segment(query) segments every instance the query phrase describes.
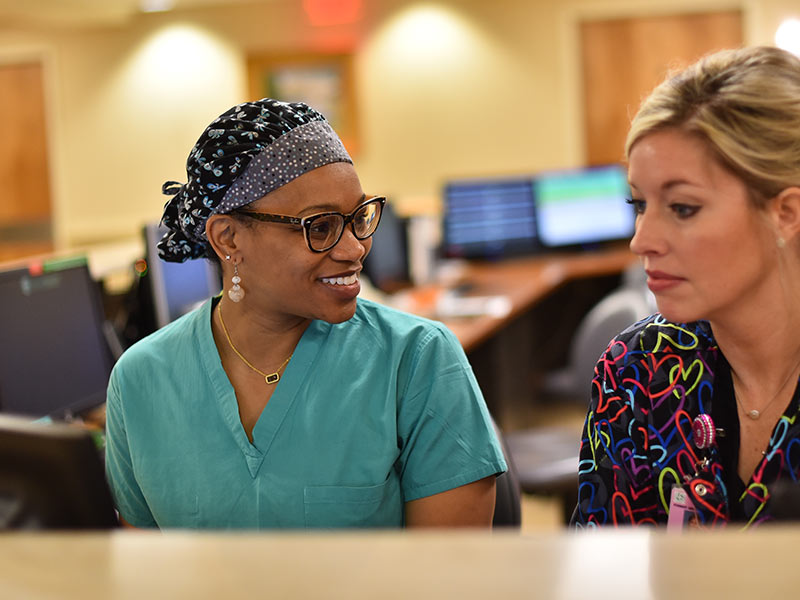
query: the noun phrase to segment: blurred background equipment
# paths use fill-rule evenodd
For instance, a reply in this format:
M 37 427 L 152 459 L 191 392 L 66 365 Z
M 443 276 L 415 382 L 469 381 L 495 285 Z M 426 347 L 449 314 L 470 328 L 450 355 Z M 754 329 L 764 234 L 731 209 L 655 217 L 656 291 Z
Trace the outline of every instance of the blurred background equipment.
M 102 449 L 97 447 L 92 436 L 87 430 L 72 425 L 35 423 L 28 419 L 0 415 L 0 530 L 91 529 L 111 529 L 119 526 L 110 491 L 106 483 L 101 455 Z
M 84 256 L 65 260 L 33 261 L 26 267 L 0 271 L 0 399 L 0 412 L 39 417 L 70 418 L 103 403 L 114 357 L 111 350 L 112 335 L 106 326 L 99 285 L 92 279 Z
M 166 232 L 166 228 L 155 223 L 150 223 L 144 226 L 145 256 L 147 267 L 146 275 L 154 320 L 154 328 L 158 329 L 193 309 L 210 297 L 219 293 L 222 288 L 221 274 L 215 263 L 206 259 L 191 260 L 181 263 L 166 262 L 158 257 L 157 244 Z

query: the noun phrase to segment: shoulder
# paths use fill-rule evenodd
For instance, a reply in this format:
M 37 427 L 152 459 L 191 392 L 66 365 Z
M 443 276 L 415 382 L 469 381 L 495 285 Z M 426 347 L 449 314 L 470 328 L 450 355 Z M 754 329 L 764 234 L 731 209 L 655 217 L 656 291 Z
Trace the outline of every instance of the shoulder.
M 625 381 L 640 382 L 672 381 L 671 374 L 675 368 L 688 369 L 698 360 L 702 364 L 714 364 L 719 350 L 707 322 L 677 323 L 669 321 L 658 313 L 640 321 L 624 330 L 611 341 L 595 367 L 595 392 L 623 385 Z M 706 376 L 710 376 L 710 370 L 702 369 Z
M 400 380 L 408 380 L 418 377 L 420 381 L 434 378 L 452 373 L 462 373 L 470 369 L 465 353 L 458 339 L 444 324 L 388 307 L 371 301 L 359 299 L 356 314 L 348 321 L 332 326 L 328 348 L 348 348 L 348 356 L 362 364 L 381 364 L 382 368 L 392 370 Z
M 401 342 L 408 344 L 416 344 L 439 343 L 460 345 L 454 334 L 442 323 L 398 310 L 372 301 L 359 299 L 356 312 L 353 318 L 348 322 L 350 327 L 382 341 Z
M 198 339 L 203 337 L 204 325 L 210 330 L 210 320 L 211 300 L 200 307 L 184 315 L 140 340 L 125 350 L 117 362 L 114 368 L 115 373 L 140 368 L 151 368 L 158 363 L 173 364 L 177 353 L 184 354 L 189 348 L 196 348 L 199 343 Z
M 695 353 L 700 352 L 715 351 L 717 347 L 709 324 L 705 321 L 699 321 L 688 323 L 679 323 L 668 321 L 661 315 L 656 313 L 630 326 L 615 337 L 609 346 L 608 352 L 615 358 L 628 353 L 634 353 L 638 355 Z

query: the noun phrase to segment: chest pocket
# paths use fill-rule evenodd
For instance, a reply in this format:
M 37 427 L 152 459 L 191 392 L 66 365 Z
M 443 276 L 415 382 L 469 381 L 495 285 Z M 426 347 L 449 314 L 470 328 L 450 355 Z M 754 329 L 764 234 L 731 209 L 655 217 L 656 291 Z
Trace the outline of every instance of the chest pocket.
M 373 486 L 305 486 L 304 494 L 305 525 L 309 528 L 390 528 L 403 527 L 404 506 L 397 476 L 390 476 L 384 483 Z

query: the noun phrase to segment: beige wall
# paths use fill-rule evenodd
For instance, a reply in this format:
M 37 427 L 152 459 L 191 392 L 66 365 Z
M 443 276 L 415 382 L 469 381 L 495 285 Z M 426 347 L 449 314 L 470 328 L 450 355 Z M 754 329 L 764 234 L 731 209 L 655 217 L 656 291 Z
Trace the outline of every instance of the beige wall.
M 405 211 L 437 211 L 439 189 L 445 178 L 530 172 L 546 168 L 577 165 L 582 159 L 577 39 L 579 19 L 652 13 L 665 3 L 648 0 L 609 1 L 527 0 L 445 0 L 431 4 L 404 0 L 366 0 L 364 18 L 356 25 L 322 28 L 307 27 L 298 0 L 274 0 L 261 4 L 186 12 L 138 15 L 126 23 L 77 31 L 0 31 L 0 61 L 15 61 L 21 56 L 41 56 L 46 66 L 54 208 L 58 245 L 63 247 L 137 236 L 142 222 L 158 219 L 165 199 L 159 188 L 166 179 L 183 180 L 185 157 L 200 132 L 217 114 L 245 98 L 245 58 L 248 52 L 315 50 L 325 48 L 355 51 L 357 70 L 356 100 L 359 108 L 360 150 L 355 162 L 366 191 L 389 194 Z M 668 4 L 671 12 L 739 7 L 744 11 L 747 43 L 769 43 L 780 19 L 791 14 L 794 2 L 786 0 L 674 0 Z M 449 13 L 450 24 L 410 44 L 400 34 L 423 5 Z M 179 41 L 171 59 L 152 64 L 152 48 L 170 28 Z

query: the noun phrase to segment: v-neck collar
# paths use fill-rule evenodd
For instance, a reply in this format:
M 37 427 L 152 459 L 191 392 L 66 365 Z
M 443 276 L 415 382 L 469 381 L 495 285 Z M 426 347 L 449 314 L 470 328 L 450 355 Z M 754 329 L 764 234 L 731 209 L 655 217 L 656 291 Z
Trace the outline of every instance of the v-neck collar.
M 297 398 L 302 385 L 311 369 L 330 330 L 331 325 L 323 321 L 315 320 L 310 323 L 299 340 L 291 360 L 287 365 L 269 400 L 255 424 L 252 431 L 253 443 L 250 443 L 240 419 L 235 391 L 222 365 L 221 357 L 214 341 L 211 323 L 213 311 L 220 298 L 216 297 L 208 301 L 200 311 L 197 334 L 203 366 L 215 393 L 216 406 L 244 457 L 251 476 L 255 478 L 286 417 Z

